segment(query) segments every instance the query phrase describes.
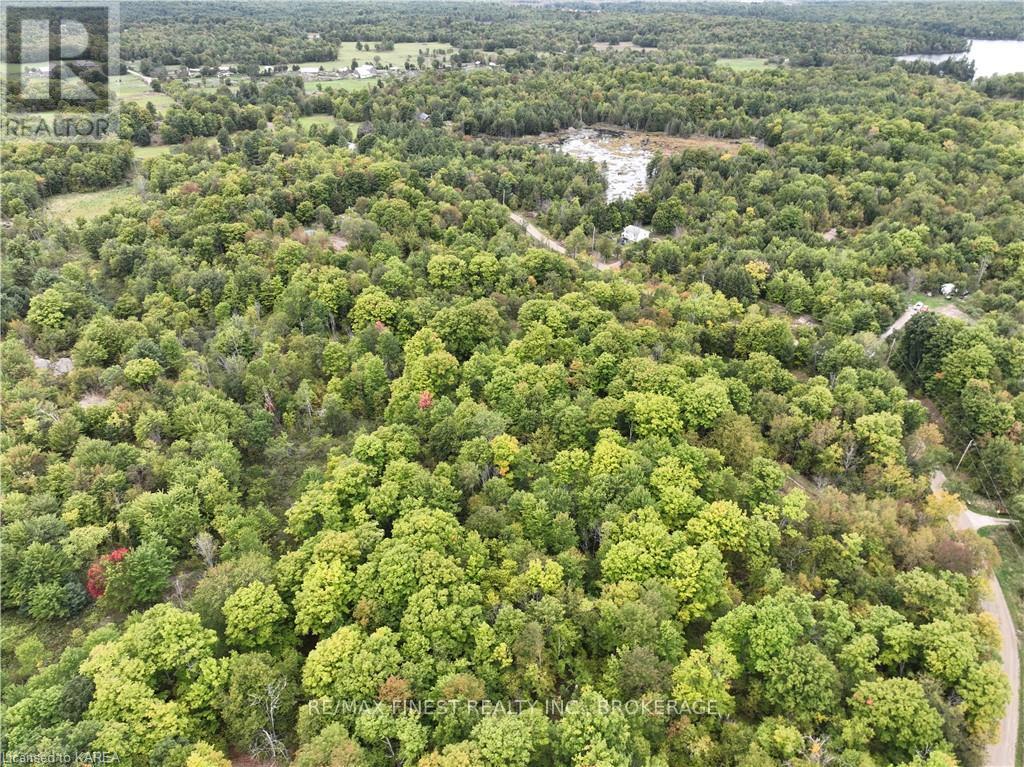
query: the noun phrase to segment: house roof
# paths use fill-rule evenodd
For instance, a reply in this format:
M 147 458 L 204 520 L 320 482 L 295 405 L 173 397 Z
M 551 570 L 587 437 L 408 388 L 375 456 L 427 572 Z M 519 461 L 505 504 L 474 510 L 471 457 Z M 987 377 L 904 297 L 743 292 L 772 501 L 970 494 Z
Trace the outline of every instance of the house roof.
M 635 225 L 627 225 L 622 231 L 622 237 L 627 240 L 637 242 L 649 238 L 650 232 L 647 230 Z

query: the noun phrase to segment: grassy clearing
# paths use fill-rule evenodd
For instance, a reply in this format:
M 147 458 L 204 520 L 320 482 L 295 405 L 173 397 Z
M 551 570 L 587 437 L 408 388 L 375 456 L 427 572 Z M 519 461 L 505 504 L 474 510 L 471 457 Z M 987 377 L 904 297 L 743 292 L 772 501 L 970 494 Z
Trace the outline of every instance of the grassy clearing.
M 716 65 L 726 67 L 736 71 L 750 71 L 767 69 L 774 67 L 767 60 L 758 58 L 721 58 L 716 61 Z
M 934 294 L 930 296 L 919 292 L 907 293 L 907 301 L 911 304 L 919 302 L 931 308 L 936 308 L 947 305 L 949 302 L 944 296 Z
M 308 128 L 315 125 L 320 125 L 331 126 L 336 124 L 336 119 L 329 115 L 312 115 L 298 118 L 297 123 L 304 128 Z
M 155 92 L 143 81 L 138 76 L 128 74 L 111 78 L 111 86 L 120 101 L 137 103 L 144 105 L 150 101 L 159 112 L 164 111 L 175 103 L 171 97 L 164 93 Z
M 1019 529 L 1015 530 L 1007 527 L 992 527 L 981 530 L 980 534 L 994 542 L 999 551 L 1001 559 L 1000 565 L 996 569 L 996 574 L 1003 591 L 1016 629 L 1019 637 L 1024 629 L 1024 537 Z M 1016 764 L 1024 764 L 1024 715 L 1018 723 L 1018 730 Z M 1020 666 L 1024 671 L 1024 662 Z
M 151 102 L 158 113 L 163 113 L 176 104 L 175 100 L 168 95 L 163 93 L 150 92 L 139 96 L 126 98 L 121 101 L 138 103 L 143 106 Z
M 334 70 L 351 67 L 352 60 L 356 59 L 360 65 L 368 63 L 381 67 L 389 65 L 393 68 L 403 69 L 407 62 L 419 67 L 418 60 L 421 51 L 426 52 L 424 66 L 429 68 L 431 60 L 443 58 L 454 53 L 454 49 L 440 42 L 424 42 L 396 43 L 392 51 L 379 51 L 374 49 L 374 42 L 364 43 L 364 50 L 356 50 L 356 42 L 344 42 L 339 47 L 336 60 L 326 62 L 312 62 L 301 64 L 305 67 L 323 66 L 324 70 Z
M 187 89 L 208 93 L 213 93 L 219 90 L 220 88 L 225 87 L 232 93 L 238 91 L 239 83 L 243 78 L 242 76 L 233 76 L 230 80 L 230 84 L 222 83 L 215 78 L 206 78 L 205 86 L 200 79 L 194 79 L 186 81 L 176 81 L 183 83 Z
M 140 78 L 131 74 L 110 77 L 110 85 L 121 98 L 127 98 L 140 95 L 151 91 L 148 85 Z
M 175 145 L 157 145 L 159 146 L 134 147 L 133 152 L 136 158 L 141 161 L 168 154 Z
M 88 220 L 99 216 L 108 211 L 117 204 L 137 198 L 136 190 L 131 186 L 121 186 L 115 188 L 93 192 L 64 194 L 51 197 L 46 201 L 45 208 L 47 214 L 55 217 L 67 223 L 75 222 L 80 217 Z
M 352 79 L 312 82 L 305 83 L 305 93 L 315 93 L 318 89 L 329 90 L 362 91 L 370 88 L 376 85 L 377 79 Z
M 911 293 L 906 296 L 910 305 L 920 301 L 931 310 L 948 317 L 970 323 L 976 322 L 973 318 L 964 311 L 962 302 L 955 301 L 947 299 L 940 294 L 935 294 L 928 296 L 922 293 Z

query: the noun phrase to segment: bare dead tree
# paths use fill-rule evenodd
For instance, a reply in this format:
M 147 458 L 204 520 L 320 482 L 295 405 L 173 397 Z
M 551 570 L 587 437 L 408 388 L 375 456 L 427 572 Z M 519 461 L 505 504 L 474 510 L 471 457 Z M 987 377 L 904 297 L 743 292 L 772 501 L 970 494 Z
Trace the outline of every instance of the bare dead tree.
M 172 593 L 171 598 L 174 604 L 180 607 L 184 607 L 186 593 L 185 582 L 185 578 L 179 575 L 173 578 L 172 583 Z
M 282 695 L 288 684 L 287 678 L 280 677 L 266 683 L 260 690 L 249 694 L 250 704 L 260 709 L 265 717 L 265 724 L 256 735 L 250 747 L 250 754 L 257 759 L 267 759 L 277 762 L 287 762 L 289 758 L 288 750 L 283 741 L 276 733 L 276 714 L 280 707 Z
M 218 544 L 212 535 L 207 531 L 202 531 L 192 540 L 192 544 L 204 562 L 207 568 L 212 567 L 215 563 L 218 550 Z
M 828 745 L 830 740 L 828 736 L 807 736 L 805 739 L 805 749 L 803 755 L 806 760 L 811 764 L 825 767 L 836 762 L 839 757 L 829 752 Z

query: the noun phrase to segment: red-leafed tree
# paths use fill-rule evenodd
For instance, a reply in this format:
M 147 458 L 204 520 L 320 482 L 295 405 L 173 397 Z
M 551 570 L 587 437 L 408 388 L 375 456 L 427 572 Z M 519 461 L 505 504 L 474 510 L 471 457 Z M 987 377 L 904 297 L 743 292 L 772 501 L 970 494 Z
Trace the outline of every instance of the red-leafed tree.
M 121 562 L 130 550 L 122 547 L 114 550 L 107 554 L 102 556 L 88 568 L 86 582 L 86 589 L 90 596 L 96 599 L 103 595 L 106 588 L 106 569 L 109 564 Z

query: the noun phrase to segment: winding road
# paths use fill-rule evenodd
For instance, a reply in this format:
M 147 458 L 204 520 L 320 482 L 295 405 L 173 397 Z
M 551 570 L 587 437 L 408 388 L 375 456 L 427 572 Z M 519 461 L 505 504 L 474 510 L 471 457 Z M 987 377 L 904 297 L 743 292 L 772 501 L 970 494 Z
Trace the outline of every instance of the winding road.
M 985 767 L 1013 767 L 1015 763 L 1016 745 L 1020 712 L 1020 659 L 1017 634 L 1001 587 L 995 576 L 990 573 L 988 577 L 989 597 L 982 600 L 981 607 L 996 618 L 1001 638 L 1001 649 L 1002 667 L 1010 682 L 1011 697 L 1000 726 L 998 741 L 988 747 Z M 1010 520 L 977 514 L 962 506 L 959 514 L 950 520 L 955 530 L 977 530 L 989 526 L 1010 524 Z M 942 471 L 936 469 L 931 479 L 931 489 L 933 493 L 943 488 L 946 478 Z

